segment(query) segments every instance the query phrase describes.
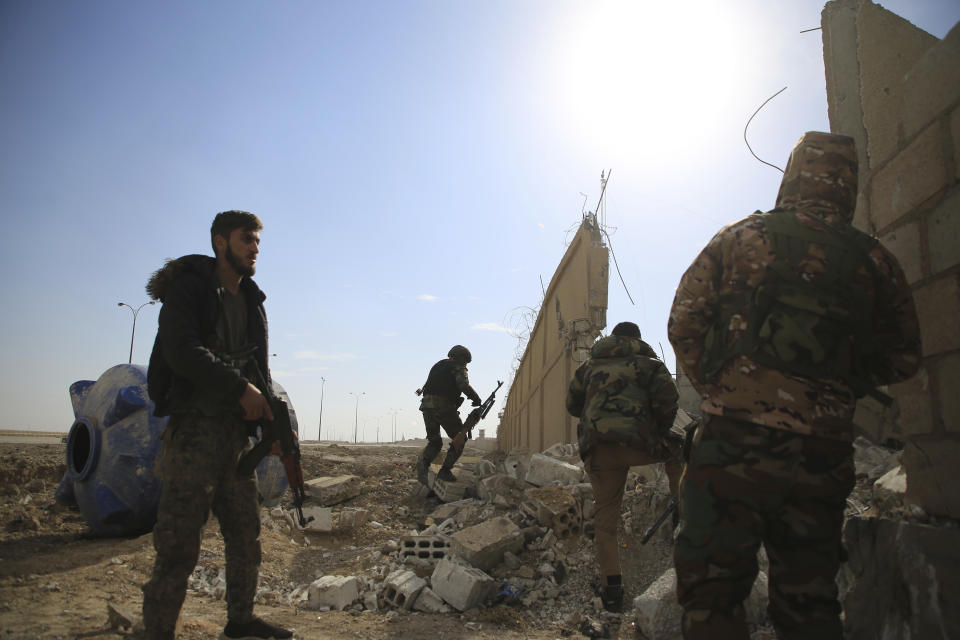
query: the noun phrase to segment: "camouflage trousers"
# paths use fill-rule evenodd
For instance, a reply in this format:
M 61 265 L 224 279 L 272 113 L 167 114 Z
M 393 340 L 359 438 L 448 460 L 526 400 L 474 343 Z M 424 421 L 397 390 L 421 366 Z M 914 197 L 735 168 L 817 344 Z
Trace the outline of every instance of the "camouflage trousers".
M 661 456 L 651 454 L 623 443 L 597 443 L 587 455 L 584 464 L 594 495 L 595 543 L 599 575 L 603 586 L 608 586 L 608 578 L 622 575 L 619 552 L 618 529 L 621 519 L 621 509 L 628 472 L 631 466 L 647 465 L 663 461 Z M 671 492 L 676 492 L 683 467 L 678 448 L 675 455 L 664 462 Z
M 458 412 L 454 409 L 428 409 L 421 409 L 426 429 L 427 443 L 420 456 L 427 467 L 442 449 L 443 445 L 440 433 L 441 427 L 451 440 L 448 450 L 442 466 L 447 469 L 451 469 L 464 450 L 466 438 L 463 432 L 463 424 Z
M 229 621 L 244 623 L 251 619 L 261 557 L 260 540 L 259 500 L 255 475 L 240 477 L 236 470 L 239 457 L 249 444 L 245 423 L 236 418 L 211 418 L 195 413 L 172 415 L 163 436 L 161 468 L 162 486 L 157 521 L 152 534 L 157 557 L 151 578 L 144 586 L 143 618 L 148 637 L 172 637 L 187 588 L 187 580 L 197 564 L 204 527 L 211 509 L 218 520 L 224 541 L 225 556 L 226 597 Z
M 845 502 L 855 483 L 852 443 L 802 435 L 709 414 L 697 434 L 681 482 L 681 520 L 674 551 L 678 600 L 684 611 L 682 624 L 684 639 L 693 640 L 709 638 L 748 640 L 744 603 L 758 574 L 757 552 L 763 543 L 769 559 L 769 614 L 780 640 L 831 640 L 843 638 L 836 575 L 844 556 L 841 539 Z

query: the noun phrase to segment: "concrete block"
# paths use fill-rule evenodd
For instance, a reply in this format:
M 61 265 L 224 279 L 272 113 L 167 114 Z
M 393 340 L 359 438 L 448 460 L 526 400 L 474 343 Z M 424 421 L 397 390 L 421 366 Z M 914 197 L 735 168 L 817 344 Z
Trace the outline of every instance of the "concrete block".
M 679 638 L 681 634 L 680 624 L 683 611 L 676 599 L 676 569 L 670 568 L 649 586 L 644 593 L 634 599 L 635 621 L 637 631 L 645 638 Z M 763 625 L 768 624 L 766 612 L 768 587 L 766 574 L 762 570 L 754 582 L 750 595 L 744 603 L 747 622 L 751 625 Z
M 367 510 L 360 508 L 344 508 L 340 512 L 336 528 L 339 531 L 352 531 L 363 527 L 367 522 L 369 514 Z
M 960 264 L 960 189 L 955 189 L 953 193 L 936 207 L 929 217 L 928 222 L 928 244 L 931 274 L 936 275 L 943 271 Z M 958 156 L 960 158 L 960 149 L 956 149 Z M 960 145 L 960 138 L 955 142 Z M 959 119 L 956 127 L 960 127 Z M 960 136 L 960 130 L 956 134 Z
M 960 333 L 957 329 L 960 316 L 960 275 L 954 274 L 938 278 L 914 290 L 914 298 L 920 323 L 921 335 L 924 357 L 960 349 Z
M 484 602 L 493 595 L 497 584 L 489 575 L 478 569 L 457 563 L 448 558 L 444 558 L 437 565 L 431 577 L 431 585 L 434 592 L 443 600 L 454 608 L 461 612 L 474 607 Z
M 904 272 L 908 283 L 912 284 L 923 278 L 923 273 L 919 223 L 911 222 L 885 234 L 880 240 L 883 245 L 896 256 Z
M 577 484 L 585 481 L 585 475 L 582 468 L 541 454 L 533 454 L 530 459 L 530 466 L 525 478 L 526 482 L 542 487 L 552 483 L 558 483 L 564 485 Z
M 954 29 L 943 39 L 933 44 L 905 75 L 903 83 L 904 106 L 902 124 L 905 136 L 909 138 L 939 116 L 946 109 L 960 101 L 960 31 Z
M 400 569 L 390 574 L 385 581 L 383 596 L 385 602 L 397 608 L 408 610 L 412 608 L 422 590 L 427 586 L 427 582 L 412 571 Z
M 359 495 L 362 489 L 362 479 L 358 476 L 348 475 L 333 477 L 323 477 L 315 478 L 305 482 L 305 493 L 325 507 L 343 502 Z
M 435 593 L 430 587 L 425 587 L 416 599 L 413 606 L 415 610 L 427 613 L 448 613 L 452 611 L 450 607 L 446 605 L 442 598 Z
M 939 391 L 938 396 L 941 420 L 947 433 L 960 434 L 960 393 L 957 393 L 960 382 L 960 354 L 951 354 L 938 361 L 934 367 L 938 382 Z
M 503 460 L 504 473 L 509 476 L 518 480 L 524 480 L 529 467 L 529 457 L 521 454 L 512 454 Z
M 580 503 L 577 497 L 579 490 L 572 487 L 562 486 L 552 486 L 528 489 L 525 493 L 525 500 L 521 505 L 521 511 L 535 520 L 543 526 L 551 529 L 561 538 L 579 534 L 582 530 L 582 515 Z
M 433 491 L 440 500 L 447 503 L 459 501 L 465 498 L 467 487 L 466 483 L 461 480 L 460 476 L 464 471 L 454 469 L 454 474 L 457 478 L 457 482 L 448 482 L 438 478 L 432 468 L 428 472 L 428 484 Z
M 329 575 L 319 578 L 310 585 L 308 591 L 308 599 L 304 606 L 308 609 L 318 609 L 324 607 L 341 610 L 351 605 L 359 596 L 359 583 L 355 577 Z
M 958 459 L 960 461 L 960 439 L 937 436 L 915 436 L 909 440 L 903 452 L 901 462 L 907 472 L 907 502 L 919 505 L 929 514 L 960 519 L 960 491 L 956 491 Z
M 414 557 L 433 562 L 440 561 L 450 550 L 450 542 L 446 537 L 437 535 L 406 536 L 401 538 L 399 554 L 402 561 L 409 557 Z
M 326 533 L 333 531 L 333 523 L 332 510 L 326 507 L 310 506 L 303 506 L 304 517 L 308 520 L 305 530 Z
M 876 172 L 871 183 L 871 201 L 872 216 L 878 230 L 883 233 L 886 228 L 896 222 L 946 186 L 947 174 L 944 152 L 944 132 L 939 122 L 934 122 L 885 166 Z
M 496 474 L 483 478 L 477 485 L 477 495 L 480 500 L 504 506 L 512 506 L 520 503 L 523 493 L 528 486 L 524 481 L 513 478 L 505 474 Z
M 517 553 L 523 548 L 524 538 L 519 527 L 508 518 L 504 517 L 497 517 L 459 531 L 451 537 L 451 546 L 453 553 L 460 557 L 471 565 L 482 570 L 488 570 L 501 563 L 505 552 Z
M 933 400 L 930 388 L 928 372 L 925 367 L 921 367 L 917 374 L 905 382 L 895 384 L 888 387 L 888 391 L 896 400 L 899 410 L 898 431 L 894 437 L 904 440 L 911 436 L 932 433 L 934 428 L 932 408 Z

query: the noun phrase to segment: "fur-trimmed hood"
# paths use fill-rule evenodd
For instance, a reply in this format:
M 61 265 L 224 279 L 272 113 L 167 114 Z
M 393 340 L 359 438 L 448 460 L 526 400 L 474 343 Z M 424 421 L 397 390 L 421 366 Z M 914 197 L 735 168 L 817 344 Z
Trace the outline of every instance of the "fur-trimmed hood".
M 216 259 L 209 256 L 198 254 L 192 254 L 175 259 L 168 259 L 163 266 L 152 274 L 146 286 L 146 291 L 151 299 L 158 300 L 162 303 L 169 285 L 179 276 L 185 272 L 192 271 L 203 277 L 208 278 L 214 277 Z

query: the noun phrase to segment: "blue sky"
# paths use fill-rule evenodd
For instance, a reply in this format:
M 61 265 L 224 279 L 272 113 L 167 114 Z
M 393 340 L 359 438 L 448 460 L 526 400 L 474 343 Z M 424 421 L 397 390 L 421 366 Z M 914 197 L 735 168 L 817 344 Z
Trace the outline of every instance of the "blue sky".
M 601 170 L 612 169 L 605 210 L 615 254 L 635 306 L 612 271 L 607 325 L 633 319 L 673 371 L 674 359 L 666 338 L 666 319 L 679 276 L 718 227 L 773 204 L 781 174 L 751 158 L 741 136 L 748 117 L 768 96 L 789 87 L 753 120 L 748 137 L 759 156 L 781 166 L 802 131 L 828 129 L 821 32 L 799 33 L 819 26 L 822 1 L 751 1 L 666 3 L 553 1 L 251 2 L 41 2 L 10 0 L 0 3 L 0 208 L 7 239 L 0 258 L 4 312 L 0 318 L 4 365 L 0 381 L 0 428 L 69 429 L 73 419 L 67 388 L 75 380 L 92 379 L 128 358 L 132 313 L 116 303 L 143 304 L 145 280 L 169 257 L 209 252 L 209 224 L 218 210 L 253 210 L 265 223 L 256 279 L 266 292 L 274 376 L 289 391 L 304 437 L 316 437 L 323 391 L 323 437 L 353 438 L 355 413 L 362 440 L 393 436 L 419 437 L 424 432 L 415 394 L 430 366 L 458 342 L 472 349 L 471 381 L 483 397 L 511 373 L 523 308 L 536 307 L 583 209 L 596 207 Z M 880 4 L 940 38 L 960 19 L 956 0 L 894 0 Z M 138 315 L 133 362 L 147 363 L 159 308 L 147 306 Z M 494 432 L 493 416 L 480 425 Z

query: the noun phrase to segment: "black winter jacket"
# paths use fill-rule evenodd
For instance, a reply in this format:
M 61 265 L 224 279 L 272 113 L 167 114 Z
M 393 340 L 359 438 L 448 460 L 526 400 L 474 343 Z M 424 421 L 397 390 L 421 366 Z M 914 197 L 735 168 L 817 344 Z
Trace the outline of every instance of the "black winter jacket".
M 148 368 L 148 392 L 155 405 L 154 415 L 165 416 L 187 407 L 189 400 L 198 394 L 222 404 L 229 404 L 232 398 L 240 412 L 239 402 L 248 381 L 239 370 L 218 357 L 210 348 L 218 343 L 216 329 L 221 304 L 215 258 L 193 254 L 169 261 L 150 278 L 146 289 L 151 298 L 160 300 L 159 325 Z M 250 344 L 257 347 L 254 356 L 267 384 L 271 385 L 268 361 L 267 321 L 263 303 L 266 297 L 252 279 L 244 278 L 240 284 L 248 305 L 247 333 Z

